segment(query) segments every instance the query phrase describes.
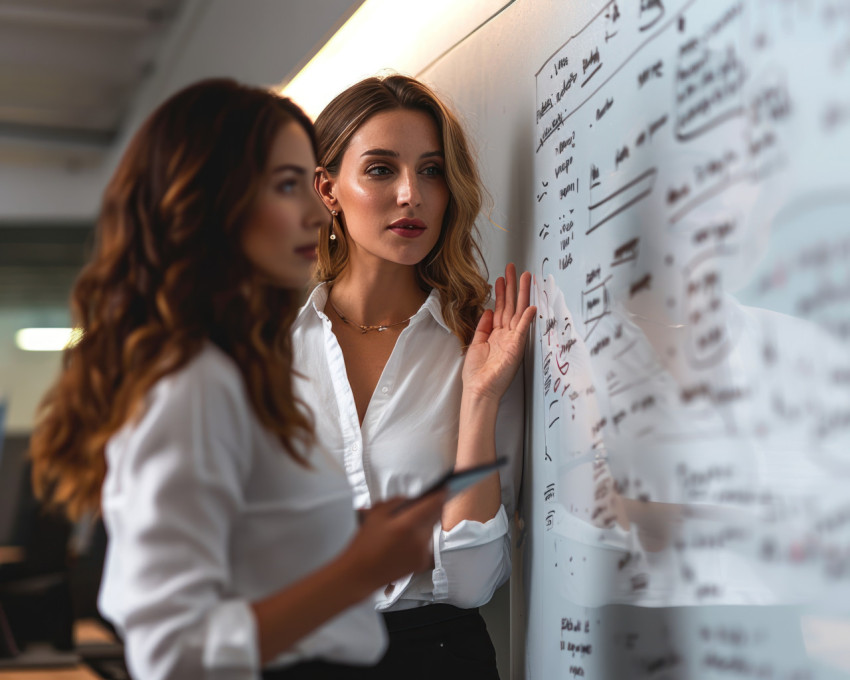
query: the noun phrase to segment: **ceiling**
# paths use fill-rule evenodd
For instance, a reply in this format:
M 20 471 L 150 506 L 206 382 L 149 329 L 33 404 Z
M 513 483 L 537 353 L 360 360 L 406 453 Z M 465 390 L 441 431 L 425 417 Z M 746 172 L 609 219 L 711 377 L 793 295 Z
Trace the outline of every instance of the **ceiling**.
M 177 15 L 184 0 L 0 0 L 0 161 L 29 164 L 58 163 L 70 165 L 85 165 L 98 162 L 116 138 L 138 87 L 153 70 L 158 48 L 169 26 Z
M 29 167 L 56 166 L 75 168 L 98 165 L 112 147 L 131 108 L 136 91 L 153 70 L 158 48 L 184 0 L 0 0 L 0 163 Z M 57 224 L 5 222 L 0 223 L 0 307 L 48 307 L 66 304 L 69 289 L 85 257 L 87 243 L 91 240 L 92 224 L 76 222 Z

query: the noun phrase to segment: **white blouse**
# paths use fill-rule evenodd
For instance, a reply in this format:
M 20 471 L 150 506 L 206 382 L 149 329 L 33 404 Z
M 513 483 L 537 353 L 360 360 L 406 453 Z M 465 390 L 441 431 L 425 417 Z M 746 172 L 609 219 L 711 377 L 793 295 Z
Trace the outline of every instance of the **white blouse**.
M 329 289 L 323 284 L 316 287 L 293 325 L 295 384 L 296 395 L 312 410 L 319 442 L 343 465 L 354 492 L 355 508 L 362 509 L 391 496 L 414 496 L 454 464 L 457 449 L 463 356 L 461 344 L 444 323 L 438 292 L 433 291 L 399 336 L 370 401 L 361 427 L 346 371 L 343 355 L 324 310 Z M 514 510 L 519 479 L 523 438 L 523 397 L 520 371 L 500 404 L 496 431 L 497 455 L 507 455 L 511 464 L 500 473 L 502 504 L 496 515 L 486 523 L 464 520 L 447 532 L 435 525 L 433 544 L 435 568 L 429 572 L 412 575 L 388 585 L 378 597 L 379 610 L 400 610 L 438 601 L 469 609 L 486 603 L 511 573 L 509 519 Z
M 233 680 L 259 677 L 260 666 L 256 624 L 249 603 L 272 594 L 331 560 L 345 547 L 357 529 L 351 494 L 343 473 L 325 452 L 315 449 L 308 455 L 312 470 L 299 465 L 255 418 L 239 371 L 230 358 L 210 343 L 185 368 L 160 380 L 149 392 L 145 414 L 110 438 L 106 451 L 108 471 L 103 490 L 103 513 L 109 541 L 98 607 L 123 636 L 131 675 L 142 680 L 209 678 Z M 314 657 L 345 663 L 376 663 L 386 648 L 386 633 L 371 599 L 347 610 L 298 642 L 269 666 L 279 666 Z

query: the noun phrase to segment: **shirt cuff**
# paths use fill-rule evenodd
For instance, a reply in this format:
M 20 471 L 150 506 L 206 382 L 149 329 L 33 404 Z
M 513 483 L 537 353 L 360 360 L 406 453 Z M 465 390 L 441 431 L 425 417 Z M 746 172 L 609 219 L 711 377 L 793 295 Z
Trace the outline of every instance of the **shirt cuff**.
M 244 669 L 255 675 L 260 666 L 257 627 L 253 612 L 247 602 L 240 600 L 225 601 L 212 611 L 207 622 L 207 633 L 205 637 L 203 651 L 203 667 L 209 670 L 226 669 Z
M 501 539 L 508 533 L 509 529 L 508 519 L 504 505 L 500 505 L 498 512 L 492 519 L 484 523 L 468 520 L 463 520 L 447 532 L 442 530 L 439 524 L 435 527 L 433 539 L 434 562 L 435 566 L 432 573 L 433 591 L 433 599 L 439 602 L 449 598 L 449 582 L 443 563 L 443 554 L 489 544 Z
M 375 608 L 379 611 L 387 610 L 395 604 L 402 596 L 406 592 L 414 578 L 415 574 L 409 574 L 394 581 L 383 588 L 379 589 L 374 596 Z

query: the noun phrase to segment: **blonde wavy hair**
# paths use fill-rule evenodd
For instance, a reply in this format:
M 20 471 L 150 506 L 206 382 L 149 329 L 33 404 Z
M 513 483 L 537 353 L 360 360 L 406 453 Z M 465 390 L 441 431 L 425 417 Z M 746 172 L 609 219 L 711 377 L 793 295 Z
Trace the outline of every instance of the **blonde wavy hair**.
M 484 193 L 475 161 L 461 124 L 430 88 L 415 79 L 400 74 L 366 79 L 347 89 L 332 100 L 316 119 L 319 164 L 332 176 L 337 176 L 342 159 L 352 137 L 373 115 L 390 110 L 405 109 L 425 112 L 433 118 L 441 137 L 445 162 L 445 176 L 450 196 L 439 238 L 435 246 L 416 268 L 419 284 L 426 290 L 435 289 L 439 292 L 443 315 L 447 325 L 466 347 L 470 341 L 490 293 L 486 269 L 478 242 L 479 234 L 475 223 L 481 208 Z M 319 282 L 333 282 L 347 266 L 349 252 L 344 217 L 321 229 L 316 277 Z M 331 227 L 336 229 L 338 236 L 333 242 L 329 239 Z
M 307 131 L 316 149 L 313 125 L 295 104 L 264 89 L 243 86 L 229 79 L 213 79 L 194 84 L 171 97 L 153 113 L 134 136 L 104 194 L 93 255 L 74 285 L 71 302 L 74 325 L 84 331 L 79 343 L 65 351 L 60 377 L 43 400 L 30 448 L 35 493 L 73 518 L 99 509 L 101 489 L 106 474 L 105 444 L 121 426 L 142 413 L 146 393 L 160 378 L 179 370 L 200 352 L 205 342 L 212 342 L 232 358 L 241 373 L 251 405 L 259 421 L 279 438 L 286 452 L 304 463 L 293 442 L 312 438 L 311 424 L 293 397 L 289 328 L 302 293 L 274 287 L 261 279 L 243 253 L 240 233 L 251 215 L 275 136 L 283 126 L 295 121 Z

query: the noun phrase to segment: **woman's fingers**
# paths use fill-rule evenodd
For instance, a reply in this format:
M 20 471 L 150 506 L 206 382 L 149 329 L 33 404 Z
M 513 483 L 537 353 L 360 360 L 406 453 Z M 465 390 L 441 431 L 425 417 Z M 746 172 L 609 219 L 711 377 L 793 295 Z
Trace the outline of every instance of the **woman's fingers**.
M 516 330 L 523 335 L 527 334 L 534 319 L 537 310 L 535 306 L 527 306 L 523 312 L 516 326 Z
M 444 503 L 447 495 L 445 489 L 439 489 L 414 502 L 408 507 L 398 511 L 394 519 L 400 523 L 410 542 L 409 549 L 409 556 L 412 561 L 411 567 L 415 572 L 424 568 L 430 563 L 431 547 L 431 538 L 434 525 L 440 520 Z
M 490 310 L 485 310 L 478 322 L 471 344 L 477 344 L 486 342 L 494 327 L 494 312 Z
M 506 283 L 505 298 L 505 304 L 502 318 L 502 322 L 498 327 L 512 327 L 513 318 L 515 313 L 516 305 L 517 287 L 516 266 L 512 263 L 508 263 L 505 270 L 505 279 Z
M 506 267 L 504 276 L 497 279 L 495 285 L 495 308 L 490 319 L 485 319 L 487 312 L 480 320 L 473 339 L 473 343 L 485 341 L 493 329 L 521 330 L 524 334 L 527 330 L 537 308 L 530 307 L 531 286 L 532 278 L 528 271 L 522 273 L 517 282 L 516 266 L 510 262 Z
M 506 291 L 506 283 L 504 277 L 498 277 L 495 283 L 495 305 L 494 312 L 493 327 L 499 328 L 503 326 L 502 321 L 504 314 Z
M 516 328 L 521 318 L 529 306 L 530 301 L 531 279 L 531 274 L 526 271 L 521 275 L 519 283 L 519 289 L 517 297 L 517 304 L 515 312 L 511 321 L 511 328 Z
M 376 503 L 365 514 L 360 530 L 355 538 L 356 552 L 369 574 L 379 583 L 386 583 L 407 573 L 418 571 L 430 565 L 433 528 L 440 520 L 446 495 L 445 490 L 441 489 L 411 503 L 406 508 L 407 499 L 399 497 Z

